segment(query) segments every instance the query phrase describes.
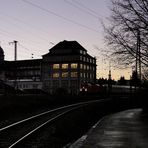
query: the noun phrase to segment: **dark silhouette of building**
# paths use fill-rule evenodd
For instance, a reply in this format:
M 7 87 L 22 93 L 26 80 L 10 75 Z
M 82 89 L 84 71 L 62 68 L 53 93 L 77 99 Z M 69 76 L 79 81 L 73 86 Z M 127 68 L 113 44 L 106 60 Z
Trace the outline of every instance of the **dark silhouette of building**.
M 4 61 L 4 52 L 2 48 L 1 47 L 0 45 L 0 62 Z
M 2 62 L 0 64 L 1 67 L 0 70 L 1 71 L 0 78 L 2 80 L 6 83 L 16 88 L 24 90 L 27 89 L 41 89 L 47 92 L 52 94 L 57 93 L 61 90 L 66 93 L 74 94 L 78 94 L 79 93 L 80 85 L 87 82 L 91 83 L 95 83 L 96 77 L 96 59 L 88 54 L 86 49 L 80 45 L 77 41 L 67 41 L 63 40 L 65 41 L 60 42 L 49 50 L 49 53 L 45 54 L 42 59 L 23 60 L 17 61 L 4 61 L 4 53 L 1 47 L 0 50 L 0 58 Z
M 96 77 L 96 59 L 88 54 L 86 49 L 81 46 L 78 42 L 74 41 L 62 41 L 50 49 L 49 53 L 43 56 L 43 64 L 42 71 L 43 85 L 44 89 L 51 93 L 56 93 L 56 91 L 60 89 L 59 88 L 63 89 L 67 92 L 73 94 L 78 94 L 79 92 L 80 87 L 81 83 L 88 82 L 95 83 Z

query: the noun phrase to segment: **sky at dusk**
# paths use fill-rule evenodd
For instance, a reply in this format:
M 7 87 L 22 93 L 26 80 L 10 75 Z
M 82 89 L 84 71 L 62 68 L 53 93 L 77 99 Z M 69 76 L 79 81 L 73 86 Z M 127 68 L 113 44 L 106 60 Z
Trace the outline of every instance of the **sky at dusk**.
M 106 78 L 108 77 L 109 63 L 102 55 L 101 50 L 105 48 L 103 30 L 101 23 L 101 21 L 106 21 L 106 19 L 110 14 L 109 8 L 110 4 L 110 0 L 47 0 L 0 0 L 0 46 L 4 49 L 5 55 L 5 60 L 14 60 L 14 44 L 11 43 L 15 40 L 18 41 L 18 49 L 17 58 L 18 60 L 35 58 L 42 58 L 42 55 L 46 54 L 49 50 L 53 46 L 61 41 L 66 40 L 76 40 L 86 49 L 90 55 L 95 56 L 97 60 L 97 76 Z M 120 76 L 124 76 L 127 78 L 129 78 L 130 71 L 120 71 L 114 68 L 112 71 L 112 77 L 117 80 Z

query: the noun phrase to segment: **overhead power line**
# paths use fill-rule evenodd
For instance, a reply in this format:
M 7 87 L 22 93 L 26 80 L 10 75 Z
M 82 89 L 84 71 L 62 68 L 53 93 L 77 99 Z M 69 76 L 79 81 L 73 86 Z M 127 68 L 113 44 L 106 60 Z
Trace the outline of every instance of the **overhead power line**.
M 30 49 L 19 43 L 18 45 L 25 49 L 25 50 L 30 51 Z
M 98 19 L 99 18 L 98 15 L 99 14 L 93 13 L 87 8 L 82 5 L 81 5 L 78 3 L 74 4 L 76 3 L 73 3 L 73 1 L 65 0 L 64 1 L 70 5 L 73 5 L 71 6 L 75 7 L 80 10 L 83 11 L 83 12 L 88 14 Z
M 51 14 L 64 20 L 72 23 L 82 27 L 86 29 L 90 30 L 94 32 L 99 33 L 99 31 L 92 28 L 83 24 L 77 22 L 73 20 L 61 15 L 50 10 L 42 7 L 38 5 L 27 0 L 21 0 L 24 2 L 30 5 L 39 9 L 43 11 Z
M 31 29 L 35 29 L 34 30 L 36 29 L 42 33 L 49 35 L 51 33 L 44 30 L 40 27 L 37 27 L 37 26 L 23 20 L 14 16 L 11 16 L 5 13 L 0 10 L 0 15 L 3 16 L 4 15 L 6 19 L 8 17 L 9 18 L 24 25 L 31 27 Z M 52 36 L 53 36 L 53 35 L 52 34 Z
M 87 7 L 83 4 L 77 1 L 78 0 L 73 0 L 73 2 L 80 6 L 84 8 L 95 15 L 98 16 L 98 13 L 95 11 Z

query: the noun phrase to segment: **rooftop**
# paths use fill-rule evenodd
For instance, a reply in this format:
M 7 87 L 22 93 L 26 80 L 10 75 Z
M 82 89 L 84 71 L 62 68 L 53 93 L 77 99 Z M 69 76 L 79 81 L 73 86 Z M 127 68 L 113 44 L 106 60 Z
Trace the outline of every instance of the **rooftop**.
M 67 41 L 65 40 L 60 42 L 50 49 L 48 54 L 44 54 L 46 55 L 50 55 L 55 54 L 53 55 L 57 54 L 55 55 L 60 54 L 67 54 L 76 53 L 74 54 L 80 53 L 80 49 L 82 52 L 87 52 L 87 50 L 76 41 Z

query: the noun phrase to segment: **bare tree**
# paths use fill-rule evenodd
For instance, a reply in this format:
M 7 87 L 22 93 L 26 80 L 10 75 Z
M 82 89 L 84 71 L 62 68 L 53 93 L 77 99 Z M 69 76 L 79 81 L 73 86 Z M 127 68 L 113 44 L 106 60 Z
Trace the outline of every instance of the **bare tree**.
M 134 64 L 137 57 L 139 57 L 139 62 L 142 63 L 142 67 L 148 67 L 148 0 L 112 0 L 111 15 L 109 19 L 108 18 L 109 22 L 107 25 L 104 25 L 105 35 L 105 40 L 108 46 L 111 51 L 111 56 L 115 57 L 118 62 L 118 64 L 123 65 L 129 65 Z M 141 50 L 137 50 L 137 46 L 139 46 Z

